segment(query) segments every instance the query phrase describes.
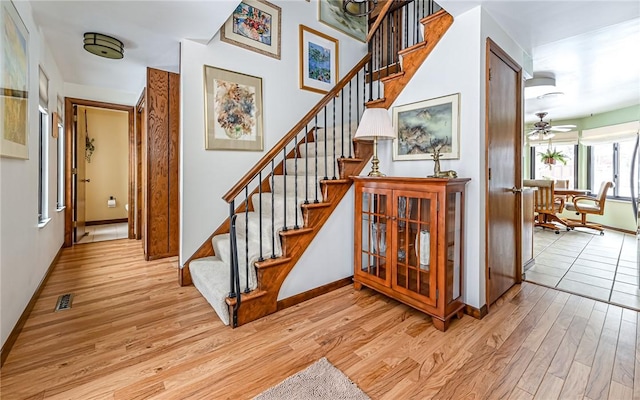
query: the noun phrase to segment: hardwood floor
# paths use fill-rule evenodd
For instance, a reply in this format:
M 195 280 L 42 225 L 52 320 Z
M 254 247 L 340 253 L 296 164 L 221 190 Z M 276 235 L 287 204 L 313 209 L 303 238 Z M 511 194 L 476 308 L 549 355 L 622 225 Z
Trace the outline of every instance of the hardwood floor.
M 514 288 L 496 303 L 482 321 L 467 316 L 453 321 L 446 334 L 435 329 L 428 316 L 367 289 L 358 292 L 348 286 L 233 330 L 221 324 L 213 311 L 193 286 L 181 287 L 177 284 L 176 258 L 145 263 L 139 241 L 121 240 L 88 244 L 64 250 L 53 273 L 1 371 L 0 395 L 1 399 L 243 399 L 252 397 L 324 356 L 360 386 L 372 399 L 552 399 L 556 398 L 621 399 L 640 398 L 640 364 L 638 312 L 528 283 Z M 53 312 L 58 295 L 69 292 L 75 295 L 71 310 Z

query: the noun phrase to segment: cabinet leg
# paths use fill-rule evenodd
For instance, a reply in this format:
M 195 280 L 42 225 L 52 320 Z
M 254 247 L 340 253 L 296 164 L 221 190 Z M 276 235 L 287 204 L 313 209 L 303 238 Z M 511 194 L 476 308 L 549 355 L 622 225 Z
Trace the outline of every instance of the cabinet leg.
M 354 282 L 353 285 L 355 290 L 356 290 L 360 291 L 362 288 L 362 284 L 358 282 Z
M 461 319 L 463 317 L 464 313 L 464 309 L 462 309 L 458 311 L 456 315 L 458 319 Z
M 450 320 L 447 320 L 443 321 L 436 318 L 432 318 L 433 323 L 435 328 L 443 332 L 444 332 L 448 329 Z

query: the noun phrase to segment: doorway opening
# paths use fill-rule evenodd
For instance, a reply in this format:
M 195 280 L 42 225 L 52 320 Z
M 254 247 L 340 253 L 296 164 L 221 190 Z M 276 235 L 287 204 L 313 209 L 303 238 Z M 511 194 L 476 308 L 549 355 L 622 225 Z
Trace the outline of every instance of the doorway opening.
M 134 210 L 135 198 L 132 198 L 135 168 L 135 152 L 131 151 L 134 134 L 134 107 L 123 105 L 71 98 L 66 98 L 65 105 L 66 146 L 67 154 L 65 165 L 66 182 L 65 186 L 66 200 L 64 246 L 95 241 L 125 238 L 133 238 Z

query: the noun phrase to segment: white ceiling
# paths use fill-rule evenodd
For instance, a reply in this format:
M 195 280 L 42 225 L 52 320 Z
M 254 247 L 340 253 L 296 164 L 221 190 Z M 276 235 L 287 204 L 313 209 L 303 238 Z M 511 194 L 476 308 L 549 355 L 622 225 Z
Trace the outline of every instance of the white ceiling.
M 42 1 L 30 1 L 36 21 L 42 30 L 65 82 L 111 89 L 139 94 L 144 86 L 147 66 L 177 72 L 179 68 L 179 42 L 185 38 L 208 43 L 235 8 L 240 0 L 220 0 L 198 1 L 183 0 L 173 1 Z M 115 37 L 124 43 L 124 58 L 120 60 L 101 58 L 83 50 L 83 36 L 84 32 L 97 32 Z
M 481 4 L 496 20 L 533 58 L 533 71 L 555 74 L 558 89 L 566 96 L 540 100 L 534 99 L 525 101 L 525 121 L 536 121 L 535 112 L 547 111 L 551 120 L 582 117 L 640 103 L 640 2 L 636 0 L 620 1 L 601 1 L 439 0 L 440 4 L 455 16 Z M 179 42 L 184 38 L 207 42 L 212 38 L 237 4 L 238 0 L 180 1 L 30 1 L 35 17 L 43 32 L 66 82 L 138 93 L 144 85 L 146 66 L 177 71 L 179 63 Z M 83 33 L 91 31 L 116 36 L 125 43 L 125 57 L 121 60 L 104 59 L 84 51 L 82 47 Z

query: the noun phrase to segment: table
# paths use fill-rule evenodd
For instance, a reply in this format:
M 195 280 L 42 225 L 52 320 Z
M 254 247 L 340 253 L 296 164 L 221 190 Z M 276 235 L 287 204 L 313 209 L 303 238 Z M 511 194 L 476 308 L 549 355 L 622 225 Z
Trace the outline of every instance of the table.
M 582 196 L 587 195 L 591 192 L 590 191 L 589 189 L 574 189 L 558 188 L 554 188 L 554 193 L 555 195 L 564 196 L 568 196 L 572 197 L 577 196 Z

